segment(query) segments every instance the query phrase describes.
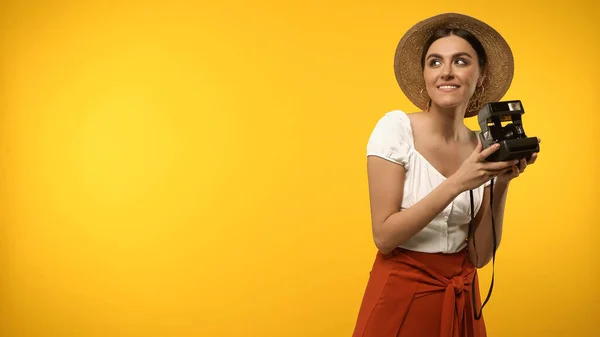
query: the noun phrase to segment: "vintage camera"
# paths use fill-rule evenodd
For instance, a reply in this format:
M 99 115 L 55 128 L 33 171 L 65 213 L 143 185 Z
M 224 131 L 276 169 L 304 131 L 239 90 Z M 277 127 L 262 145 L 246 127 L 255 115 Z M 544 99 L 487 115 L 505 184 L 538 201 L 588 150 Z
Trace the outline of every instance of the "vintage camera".
M 524 158 L 529 160 L 533 153 L 540 151 L 538 137 L 527 137 L 522 122 L 522 116 L 524 112 L 522 104 L 520 100 L 513 100 L 511 101 L 492 102 L 487 104 L 478 112 L 478 119 L 481 130 L 480 137 L 483 149 L 487 148 L 497 142 L 501 145 L 499 149 L 486 158 L 487 161 L 502 161 L 515 160 Z

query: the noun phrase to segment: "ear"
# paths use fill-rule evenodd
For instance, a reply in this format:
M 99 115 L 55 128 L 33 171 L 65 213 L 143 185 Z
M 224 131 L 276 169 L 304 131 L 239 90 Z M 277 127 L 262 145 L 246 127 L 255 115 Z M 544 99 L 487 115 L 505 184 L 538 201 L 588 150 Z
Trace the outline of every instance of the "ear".
M 486 69 L 483 69 L 478 80 L 477 85 L 478 87 L 483 85 L 483 83 L 487 75 L 487 73 Z

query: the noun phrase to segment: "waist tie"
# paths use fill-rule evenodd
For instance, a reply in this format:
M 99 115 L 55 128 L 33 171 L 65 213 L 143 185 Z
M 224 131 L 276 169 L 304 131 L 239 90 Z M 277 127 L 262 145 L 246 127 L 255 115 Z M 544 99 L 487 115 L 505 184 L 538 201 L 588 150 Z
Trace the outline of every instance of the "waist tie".
M 471 285 L 476 273 L 476 268 L 471 264 L 466 261 L 463 265 L 461 273 L 451 278 L 447 278 L 441 275 L 426 265 L 405 254 L 400 253 L 401 257 L 397 256 L 401 262 L 415 268 L 415 272 L 407 272 L 403 276 L 411 279 L 420 284 L 414 297 L 419 297 L 426 296 L 433 293 L 444 292 L 444 296 L 442 310 L 440 337 L 459 337 L 466 332 L 467 327 L 474 320 L 473 315 L 466 313 L 466 302 L 471 289 Z

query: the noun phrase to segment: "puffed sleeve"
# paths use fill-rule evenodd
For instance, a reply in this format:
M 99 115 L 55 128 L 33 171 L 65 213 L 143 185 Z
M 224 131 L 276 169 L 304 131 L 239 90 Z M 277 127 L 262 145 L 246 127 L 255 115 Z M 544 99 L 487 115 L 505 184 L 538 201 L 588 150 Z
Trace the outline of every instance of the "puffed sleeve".
M 367 156 L 377 156 L 390 161 L 401 165 L 408 169 L 408 159 L 411 146 L 411 138 L 410 129 L 407 124 L 409 121 L 406 115 L 398 113 L 387 113 L 377 122 L 369 138 L 367 145 Z

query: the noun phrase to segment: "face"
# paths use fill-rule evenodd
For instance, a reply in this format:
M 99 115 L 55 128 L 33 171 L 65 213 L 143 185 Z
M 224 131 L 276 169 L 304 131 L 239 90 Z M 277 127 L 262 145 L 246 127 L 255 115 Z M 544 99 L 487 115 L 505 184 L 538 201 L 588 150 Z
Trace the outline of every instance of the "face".
M 451 35 L 436 40 L 430 47 L 426 55 L 424 70 L 424 77 L 427 92 L 433 103 L 441 107 L 466 107 L 478 84 L 481 79 L 481 72 L 478 63 L 477 55 L 475 51 L 467 41 L 457 36 Z

